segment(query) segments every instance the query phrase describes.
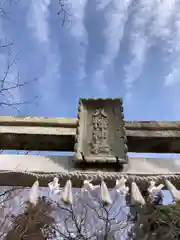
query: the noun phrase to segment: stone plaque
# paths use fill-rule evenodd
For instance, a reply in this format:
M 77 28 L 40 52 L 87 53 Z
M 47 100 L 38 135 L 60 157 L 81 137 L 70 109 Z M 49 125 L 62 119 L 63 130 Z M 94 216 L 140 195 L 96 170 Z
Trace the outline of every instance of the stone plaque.
M 127 149 L 125 132 L 124 123 L 124 117 L 123 112 L 122 99 L 80 99 L 79 103 L 78 114 L 78 122 L 76 138 L 75 149 L 75 155 L 76 161 L 99 162 L 116 162 L 127 163 Z

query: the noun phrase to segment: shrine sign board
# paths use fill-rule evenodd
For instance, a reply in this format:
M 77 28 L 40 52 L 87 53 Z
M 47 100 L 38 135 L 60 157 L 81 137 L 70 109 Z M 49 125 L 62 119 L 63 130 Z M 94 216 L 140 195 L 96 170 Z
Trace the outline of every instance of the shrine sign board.
M 75 157 L 76 161 L 99 162 L 112 162 L 127 163 L 127 139 L 125 135 L 124 119 L 122 99 L 80 99 L 79 103 L 78 116 L 78 120 L 76 136 L 75 149 Z

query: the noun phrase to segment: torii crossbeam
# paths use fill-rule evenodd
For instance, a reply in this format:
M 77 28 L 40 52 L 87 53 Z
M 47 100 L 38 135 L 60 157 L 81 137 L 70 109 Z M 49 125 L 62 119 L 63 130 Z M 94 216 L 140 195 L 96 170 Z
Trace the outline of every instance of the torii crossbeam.
M 180 122 L 157 122 L 153 121 L 145 122 L 128 122 L 123 120 L 123 114 L 122 99 L 80 99 L 77 119 L 55 118 L 23 117 L 0 117 L 0 148 L 4 149 L 52 151 L 64 151 L 73 152 L 67 156 L 56 156 L 8 155 L 1 155 L 0 160 L 0 185 L 17 185 L 30 186 L 37 177 L 40 179 L 40 185 L 45 186 L 55 176 L 59 176 L 61 186 L 64 185 L 67 179 L 72 179 L 73 186 L 77 187 L 81 187 L 83 180 L 90 179 L 95 181 L 106 180 L 109 187 L 113 186 L 115 179 L 125 176 L 129 181 L 135 180 L 141 185 L 145 185 L 148 181 L 153 179 L 160 183 L 166 178 L 171 180 L 176 186 L 180 181 L 180 163 L 177 159 L 131 158 L 127 158 L 127 151 L 134 152 L 180 153 Z

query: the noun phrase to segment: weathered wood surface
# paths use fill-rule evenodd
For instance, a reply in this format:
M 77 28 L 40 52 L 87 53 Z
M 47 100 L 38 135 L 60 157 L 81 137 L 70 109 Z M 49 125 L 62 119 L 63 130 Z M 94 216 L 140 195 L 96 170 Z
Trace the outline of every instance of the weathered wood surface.
M 56 151 L 74 151 L 74 138 L 76 133 L 77 119 L 69 118 L 55 118 L 33 117 L 0 117 L 0 148 L 3 149 L 35 150 Z M 128 139 L 128 148 L 129 152 L 141 152 L 164 153 L 180 153 L 180 122 L 158 122 L 152 121 L 142 122 L 130 122 L 126 121 L 125 123 L 127 139 Z
M 81 174 L 88 174 L 89 177 L 94 176 L 94 174 L 98 172 L 105 173 L 103 176 L 109 188 L 115 186 L 115 179 L 108 178 L 108 182 L 104 175 L 108 172 L 112 174 L 121 173 L 125 173 L 130 176 L 134 175 L 141 176 L 155 176 L 165 174 L 175 174 L 180 173 L 180 159 L 173 159 L 136 158 L 129 158 L 129 164 L 122 167 L 118 169 L 116 164 L 111 164 L 110 165 L 104 164 L 90 164 L 87 168 L 87 164 L 84 165 L 76 164 L 72 156 L 46 156 L 24 155 L 6 155 L 2 154 L 0 158 L 0 185 L 9 186 L 31 186 L 34 181 L 36 180 L 36 176 L 32 176 L 29 174 L 22 174 L 21 172 L 33 173 L 46 175 L 44 178 L 39 178 L 41 186 L 46 186 L 53 179 L 52 175 L 47 177 L 47 173 L 48 174 L 61 174 L 60 181 L 61 186 L 64 186 L 65 182 L 71 177 L 74 188 L 75 187 L 81 187 L 84 179 L 83 175 L 79 176 L 75 174 L 73 176 L 70 174 L 77 172 Z M 180 179 L 178 180 L 172 180 L 179 188 L 180 184 Z M 99 183 L 100 179 L 94 177 L 95 183 Z M 147 181 L 141 181 L 141 186 L 143 185 Z

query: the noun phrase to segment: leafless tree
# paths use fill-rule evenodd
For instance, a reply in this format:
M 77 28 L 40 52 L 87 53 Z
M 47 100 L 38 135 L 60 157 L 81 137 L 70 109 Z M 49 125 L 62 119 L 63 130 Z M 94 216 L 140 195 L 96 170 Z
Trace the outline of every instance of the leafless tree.
M 124 197 L 117 194 L 113 191 L 110 192 L 113 198 L 113 203 L 109 205 L 104 204 L 98 196 L 92 197 L 87 193 L 83 193 L 79 190 L 75 195 L 73 205 L 66 205 L 61 202 L 56 202 L 57 206 L 56 217 L 56 229 L 57 236 L 61 237 L 61 239 L 80 240 L 117 240 L 125 239 L 129 230 L 130 230 L 132 224 L 129 219 L 129 212 Z
M 117 240 L 126 239 L 131 228 L 133 224 L 129 217 L 129 211 L 125 201 L 124 196 L 121 196 L 113 191 L 110 192 L 113 200 L 113 203 L 109 205 L 104 204 L 98 194 L 91 196 L 89 193 L 78 190 L 73 196 L 73 205 L 67 205 L 62 202 L 59 195 L 54 197 L 52 196 L 44 197 L 40 198 L 36 206 L 24 201 L 24 199 L 20 200 L 22 204 L 14 206 L 17 210 L 12 215 L 11 211 L 5 214 L 3 219 L 7 218 L 6 221 L 6 227 L 2 226 L 1 230 L 3 238 L 1 239 L 16 240 L 21 239 L 20 236 L 26 239 L 58 239 L 81 240 Z M 27 197 L 28 193 L 19 192 L 19 194 Z M 34 238 L 36 234 L 40 238 Z
M 5 235 L 10 229 L 12 222 L 11 224 L 11 219 L 10 217 L 13 212 L 13 207 L 15 211 L 16 207 L 15 203 L 18 196 L 19 198 L 20 193 L 22 190 L 22 188 L 18 187 L 0 187 L 0 207 L 1 205 L 0 212 L 0 239 L 4 239 L 3 238 Z
M 16 65 L 19 58 L 19 54 L 14 54 L 14 48 L 13 41 L 8 39 L 6 35 L 2 35 L 2 31 L 1 30 L 0 43 L 0 102 L 0 106 L 1 112 L 5 108 L 15 109 L 16 112 L 19 116 L 20 108 L 21 104 L 29 104 L 36 99 L 35 95 L 32 99 L 21 99 L 20 95 L 21 89 L 25 88 L 36 82 L 36 79 L 21 80 L 20 73 L 17 69 Z M 10 218 L 10 214 L 12 214 L 14 203 L 16 198 L 22 190 L 21 188 L 13 187 L 6 187 L 0 186 L 0 204 L 1 208 L 0 213 L 0 239 L 2 239 L 3 235 L 7 232 L 11 224 Z M 4 21 L 11 21 L 10 15 L 8 11 L 8 4 L 16 4 L 19 0 L 0 0 L 0 28 L 2 28 Z M 4 152 L 0 149 L 0 153 Z M 16 66 L 16 71 L 13 70 Z M 18 94 L 18 98 L 16 97 Z
M 0 62 L 1 66 L 0 73 L 0 105 L 1 109 L 4 108 L 11 108 L 16 110 L 19 115 L 20 108 L 21 105 L 25 104 L 29 104 L 33 102 L 37 97 L 38 96 L 35 96 L 31 99 L 22 99 L 21 96 L 21 92 L 23 88 L 30 87 L 30 85 L 36 82 L 37 80 L 36 78 L 32 79 L 25 80 L 21 80 L 20 74 L 17 67 L 15 72 L 14 69 L 16 66 L 17 62 L 19 58 L 19 54 L 17 53 L 14 54 L 13 44 L 13 40 L 8 40 L 8 38 L 4 35 L 5 36 L 0 36 Z M 8 10 L 7 8 L 8 4 L 14 4 L 14 5 L 18 2 L 14 0 L 1 0 L 0 3 L 0 18 L 1 28 L 2 26 L 4 21 L 11 21 L 10 16 L 9 18 Z M 17 100 L 17 96 L 18 94 L 18 98 Z
M 11 216 L 12 220 L 12 226 L 10 230 L 8 232 L 5 237 L 6 240 L 18 240 L 22 239 L 37 240 L 50 239 L 54 236 L 54 232 L 53 228 L 50 228 L 53 224 L 55 220 L 51 214 L 53 210 L 53 205 L 44 197 L 40 197 L 36 205 L 35 206 L 31 203 L 27 202 L 25 204 L 25 211 L 17 215 L 13 215 Z

